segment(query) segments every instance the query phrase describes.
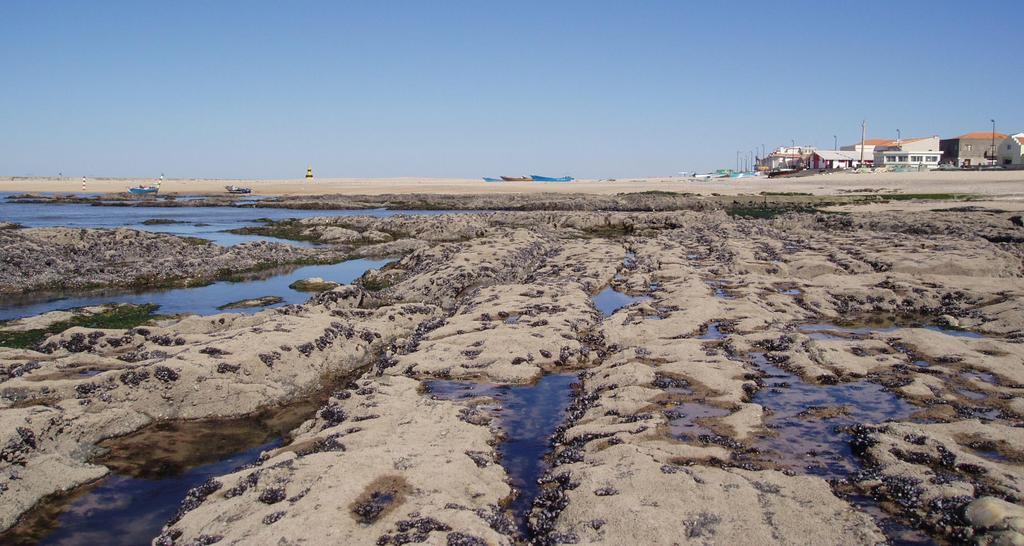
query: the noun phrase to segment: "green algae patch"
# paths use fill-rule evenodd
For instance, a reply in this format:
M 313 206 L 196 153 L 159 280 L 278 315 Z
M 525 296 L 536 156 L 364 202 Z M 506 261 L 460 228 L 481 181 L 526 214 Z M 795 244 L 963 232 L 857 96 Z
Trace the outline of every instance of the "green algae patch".
M 218 306 L 217 309 L 222 310 L 239 309 L 264 307 L 285 302 L 283 298 L 279 296 L 265 296 L 263 297 L 241 300 Z
M 106 312 L 90 315 L 77 316 L 67 320 L 53 323 L 43 328 L 20 331 L 0 331 L 0 346 L 12 348 L 31 348 L 36 346 L 51 335 L 59 333 L 73 327 L 79 327 L 103 329 L 128 329 L 148 323 L 156 318 L 155 312 L 159 306 L 153 304 L 141 305 L 120 305 Z

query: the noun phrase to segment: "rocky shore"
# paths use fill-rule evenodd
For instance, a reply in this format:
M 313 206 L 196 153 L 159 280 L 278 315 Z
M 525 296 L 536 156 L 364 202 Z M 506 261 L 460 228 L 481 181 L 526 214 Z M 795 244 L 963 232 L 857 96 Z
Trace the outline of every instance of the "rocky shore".
M 14 228 L 0 230 L 0 247 L 4 248 L 0 261 L 0 294 L 15 294 L 44 289 L 81 289 L 105 286 L 129 287 L 188 286 L 206 283 L 230 275 L 278 265 L 308 263 L 326 263 L 340 260 L 341 256 L 333 251 L 295 247 L 291 245 L 258 241 L 227 247 L 215 245 L 206 240 L 126 229 Z
M 160 421 L 242 415 L 301 396 L 333 375 L 360 372 L 358 382 L 333 392 L 325 405 L 253 465 L 210 480 L 188 494 L 155 545 L 330 542 L 357 544 L 871 544 L 903 539 L 1012 544 L 1024 541 L 1022 519 L 1024 395 L 1024 228 L 1011 212 L 960 210 L 924 213 L 785 214 L 746 219 L 719 209 L 660 212 L 501 212 L 424 217 L 320 218 L 265 224 L 266 234 L 316 240 L 353 250 L 400 244 L 404 258 L 300 304 L 243 316 L 188 317 L 130 329 L 71 328 L 30 349 L 1 349 L 0 529 L 48 495 L 96 479 L 108 470 L 91 462 L 98 442 Z M 495 397 L 472 389 L 532 385 L 552 372 L 578 374 L 569 408 L 547 446 L 539 490 L 525 491 L 511 485 L 522 470 L 500 457 L 510 411 Z M 467 396 L 437 396 L 428 386 L 437 380 L 466 383 Z M 509 509 L 526 494 L 527 511 Z
M 981 197 L 965 193 L 916 193 L 878 187 L 862 187 L 823 195 L 794 191 L 753 191 L 749 193 L 723 192 L 673 190 L 631 191 L 603 195 L 592 193 L 530 191 L 515 193 L 500 193 L 495 191 L 479 194 L 413 193 L 358 195 L 334 194 L 312 195 L 268 195 L 256 200 L 244 197 L 217 195 L 192 196 L 188 199 L 177 199 L 174 195 L 142 200 L 128 194 L 111 194 L 92 196 L 80 196 L 69 194 L 20 194 L 7 198 L 10 203 L 73 203 L 119 207 L 212 207 L 225 206 L 319 210 L 359 210 L 380 209 L 405 210 L 518 211 L 634 211 L 714 210 L 725 209 L 740 211 L 811 209 L 816 207 L 881 203 L 912 200 L 967 201 Z

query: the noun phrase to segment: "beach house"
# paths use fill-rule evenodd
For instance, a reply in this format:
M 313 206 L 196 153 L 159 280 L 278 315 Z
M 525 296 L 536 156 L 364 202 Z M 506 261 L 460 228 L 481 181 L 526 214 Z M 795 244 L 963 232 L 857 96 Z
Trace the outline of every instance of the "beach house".
M 886 167 L 898 169 L 933 169 L 937 167 L 942 157 L 939 140 L 937 136 L 896 140 L 890 145 L 876 145 L 874 149 L 874 167 Z
M 800 169 L 807 168 L 812 155 L 817 149 L 810 146 L 781 146 L 769 154 L 765 157 L 758 160 L 758 165 L 762 170 L 774 171 L 782 169 Z
M 839 170 L 853 168 L 860 165 L 859 156 L 859 152 L 851 151 L 816 150 L 810 156 L 808 168 L 818 170 Z
M 998 143 L 998 160 L 1000 165 L 1009 166 L 1024 166 L 1024 133 L 1019 133 L 1009 136 Z
M 954 138 L 940 140 L 939 146 L 942 153 L 942 162 L 960 167 L 987 165 L 994 163 L 995 157 L 995 149 L 1003 140 L 1007 139 L 1009 135 L 987 131 L 978 131 L 964 134 Z

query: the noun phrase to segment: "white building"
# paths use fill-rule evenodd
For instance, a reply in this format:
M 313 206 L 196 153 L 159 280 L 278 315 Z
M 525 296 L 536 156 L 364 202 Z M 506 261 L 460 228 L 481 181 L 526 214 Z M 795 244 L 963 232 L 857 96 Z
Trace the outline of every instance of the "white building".
M 809 169 L 824 170 L 840 170 L 858 167 L 860 164 L 858 152 L 852 151 L 817 150 L 811 155 L 808 165 Z
M 881 167 L 931 169 L 937 168 L 942 156 L 938 136 L 898 140 L 890 145 L 875 145 L 873 157 L 875 167 Z
M 866 139 L 862 146 L 859 142 L 854 144 L 842 146 L 839 151 L 849 152 L 853 152 L 859 161 L 863 158 L 863 165 L 870 165 L 874 160 L 874 152 L 876 147 L 882 147 L 895 145 L 896 141 L 888 139 Z M 861 152 L 863 148 L 863 154 Z
M 765 157 L 760 159 L 758 162 L 759 167 L 765 170 L 772 171 L 782 169 L 801 169 L 806 168 L 811 156 L 817 149 L 810 146 L 783 146 L 778 148 Z
M 1024 133 L 1018 133 L 1005 138 L 998 146 L 998 161 L 1000 165 L 1024 165 Z

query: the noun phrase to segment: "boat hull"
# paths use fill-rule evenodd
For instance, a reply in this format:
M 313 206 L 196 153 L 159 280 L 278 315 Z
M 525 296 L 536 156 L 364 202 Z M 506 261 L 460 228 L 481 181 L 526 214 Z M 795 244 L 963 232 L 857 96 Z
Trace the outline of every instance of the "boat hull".
M 151 194 L 155 194 L 158 192 L 158 188 L 154 188 L 150 187 L 151 188 L 129 188 L 129 193 L 138 195 Z
M 532 178 L 523 176 L 518 177 L 504 176 L 500 176 L 501 180 L 506 181 L 531 181 L 531 179 Z
M 533 175 L 530 177 L 532 181 L 543 182 L 570 182 L 574 181 L 574 178 L 569 176 L 559 177 L 549 177 L 537 175 Z

